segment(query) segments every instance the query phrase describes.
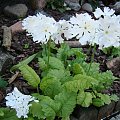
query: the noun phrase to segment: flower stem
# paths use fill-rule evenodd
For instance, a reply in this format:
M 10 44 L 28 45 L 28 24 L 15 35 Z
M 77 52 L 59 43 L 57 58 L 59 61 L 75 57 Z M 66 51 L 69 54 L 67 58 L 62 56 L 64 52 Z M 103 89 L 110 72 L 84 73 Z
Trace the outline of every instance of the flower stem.
M 47 44 L 48 46 L 48 67 L 49 69 L 49 65 L 50 53 L 50 45 L 51 41 L 50 38 Z
M 94 44 L 93 50 L 90 63 L 87 73 L 88 74 L 90 70 L 93 60 L 94 62 L 94 57 L 96 48 L 96 44 Z

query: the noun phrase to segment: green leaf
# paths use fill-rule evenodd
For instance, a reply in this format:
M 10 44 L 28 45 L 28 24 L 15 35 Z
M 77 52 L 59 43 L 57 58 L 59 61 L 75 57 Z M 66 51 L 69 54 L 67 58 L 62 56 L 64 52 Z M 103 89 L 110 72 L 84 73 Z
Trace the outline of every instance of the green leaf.
M 32 117 L 27 116 L 29 117 L 23 120 L 39 120 L 35 118 L 35 119 Z
M 47 69 L 47 65 L 44 60 L 45 59 L 43 59 L 39 57 L 38 59 L 38 63 L 41 70 L 46 70 Z
M 64 69 L 64 65 L 63 64 L 60 60 L 55 57 L 49 57 L 49 67 L 52 69 L 59 69 L 57 70 L 61 69 Z M 48 61 L 48 57 L 45 57 L 44 59 L 47 64 Z
M 64 43 L 60 45 L 62 46 L 58 49 L 57 58 L 60 59 L 60 60 L 65 62 L 67 60 L 68 52 L 70 49 L 69 45 Z
M 117 57 L 118 56 L 119 58 L 120 54 L 120 47 L 115 47 L 111 46 L 111 47 L 104 48 L 103 51 L 104 53 L 110 55 L 111 57 L 116 56 Z
M 112 56 L 118 56 L 119 58 L 120 54 L 120 47 L 113 47 L 112 52 Z
M 120 98 L 116 95 L 114 94 L 110 96 L 110 99 L 113 101 L 117 102 L 119 99 Z
M 38 53 L 34 54 L 26 59 L 20 62 L 18 63 L 20 64 L 14 65 L 11 69 L 11 71 L 13 71 L 17 69 L 22 65 L 26 65 L 32 61 L 37 55 L 37 54 Z
M 104 105 L 104 101 L 102 99 L 98 98 L 94 98 L 92 101 L 93 105 L 97 107 L 100 107 Z
M 91 86 L 97 85 L 98 84 L 97 80 L 96 80 L 93 78 L 92 77 L 80 74 L 76 75 L 75 75 L 73 79 L 73 81 L 66 82 L 63 86 L 63 88 L 64 88 L 68 91 L 72 91 L 77 92 L 78 90 L 83 91 L 90 88 L 94 88 Z
M 2 78 L 0 76 L 0 88 L 5 88 L 6 87 L 8 83 Z
M 61 103 L 61 107 L 59 113 L 58 111 L 58 116 L 61 117 L 65 118 L 69 116 L 73 111 L 76 105 L 76 100 L 77 94 L 73 92 L 69 92 L 63 91 L 62 92 L 55 96 L 55 98 L 54 98 L 56 102 Z
M 114 77 L 112 72 L 110 71 L 103 72 L 99 72 L 99 64 L 97 63 L 92 63 L 90 69 L 88 73 L 88 71 L 90 64 L 88 64 L 84 62 L 84 63 L 81 64 L 82 68 L 84 68 L 84 70 L 87 75 L 92 77 L 97 80 L 99 84 L 94 88 L 99 92 L 101 92 L 101 91 L 106 89 L 110 87 L 115 79 L 117 78 L 115 77 Z
M 42 119 L 40 118 L 45 119 L 44 112 L 42 111 L 42 107 L 40 103 L 41 102 L 33 102 L 31 107 L 30 108 L 30 113 L 34 116 L 32 117 L 37 117 L 38 119 Z
M 4 113 L 2 109 L 0 109 L 0 116 L 4 116 Z
M 71 48 L 68 52 L 68 56 L 77 56 L 75 57 L 81 59 L 85 60 L 86 56 L 82 51 L 82 49 L 80 48 Z
M 19 67 L 19 69 L 21 72 L 21 73 L 26 81 L 28 81 L 28 84 L 36 88 L 37 88 L 39 83 L 40 83 L 40 78 L 32 68 L 27 65 L 23 65 Z
M 61 69 L 60 70 L 54 69 L 50 69 L 47 75 L 47 76 L 51 77 L 55 77 L 60 80 L 61 84 L 64 84 L 66 82 L 71 81 L 72 77 L 71 75 L 70 77 L 70 71 L 65 70 Z
M 90 66 L 90 63 L 86 63 L 86 62 L 81 63 L 81 65 L 87 75 L 89 76 L 92 76 L 93 77 L 95 74 L 99 74 L 99 66 L 101 64 L 93 62 L 93 63 L 91 64 L 91 66 Z M 89 67 L 90 67 L 90 70 L 89 70 Z M 89 70 L 89 71 L 88 70 Z
M 44 117 L 49 120 L 54 120 L 56 115 L 60 108 L 60 103 L 53 100 L 49 97 L 48 96 L 44 96 L 37 94 L 33 94 L 33 96 L 37 98 L 40 102 L 38 103 L 40 104 L 42 108 L 41 107 L 43 114 L 44 112 Z
M 81 105 L 83 107 L 89 107 L 91 105 L 93 96 L 92 95 L 90 92 L 86 92 L 82 91 L 83 92 L 79 92 L 77 98 L 77 104 Z
M 110 104 L 111 102 L 110 96 L 106 94 L 97 93 L 97 96 L 101 98 L 102 101 L 106 104 Z
M 0 120 L 22 120 L 20 119 L 16 116 L 16 112 L 15 111 L 8 108 L 0 108 L 1 115 L 0 116 Z
M 74 63 L 73 66 L 73 72 L 75 75 L 80 74 L 86 75 L 85 74 L 84 69 L 82 68 L 80 64 L 76 63 Z
M 40 83 L 40 88 L 44 94 L 44 95 L 48 96 L 52 98 L 54 98 L 54 96 L 60 93 L 62 88 L 61 83 L 62 82 L 58 81 L 60 80 L 55 77 L 44 77 L 42 80 L 41 85 Z

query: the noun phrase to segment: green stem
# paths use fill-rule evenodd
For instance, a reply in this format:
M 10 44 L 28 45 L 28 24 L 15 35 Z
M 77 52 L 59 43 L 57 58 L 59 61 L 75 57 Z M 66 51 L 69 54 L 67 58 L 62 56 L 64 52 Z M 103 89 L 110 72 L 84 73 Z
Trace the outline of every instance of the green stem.
M 47 53 L 48 57 L 48 68 L 49 66 L 50 53 L 50 46 L 51 40 L 50 38 L 47 44 L 48 46 L 48 55 Z
M 90 64 L 88 69 L 87 74 L 89 73 L 93 60 L 94 62 L 94 57 L 96 48 L 96 44 L 94 44 L 93 52 L 91 58 Z
M 46 57 L 47 55 L 47 44 L 44 44 L 45 52 Z

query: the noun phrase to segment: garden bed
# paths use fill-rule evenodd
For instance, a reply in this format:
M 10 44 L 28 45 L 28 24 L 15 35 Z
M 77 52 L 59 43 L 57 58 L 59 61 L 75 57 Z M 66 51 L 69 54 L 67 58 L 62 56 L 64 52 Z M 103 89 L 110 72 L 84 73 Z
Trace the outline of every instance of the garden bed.
M 5 99 L 4 99 L 7 94 L 8 93 L 12 91 L 14 87 L 17 87 L 22 93 L 27 94 L 27 95 L 35 92 L 42 93 L 40 89 L 37 89 L 27 84 L 24 77 L 18 72 L 12 73 L 14 72 L 10 72 L 10 69 L 12 66 L 17 64 L 25 58 L 27 58 L 35 53 L 36 53 L 42 50 L 44 48 L 40 47 L 39 43 L 34 42 L 31 37 L 27 37 L 25 32 L 22 33 L 18 33 L 13 36 L 11 48 L 9 51 L 2 47 L 2 52 L 7 52 L 14 57 L 10 66 L 8 67 L 4 67 L 5 65 L 3 67 L 1 71 L 2 78 L 4 78 L 8 83 L 7 87 L 3 89 L 0 89 L 0 107 L 5 107 Z M 86 108 L 85 106 L 84 108 L 78 105 L 75 108 L 73 114 L 72 112 L 71 120 L 75 119 L 84 120 L 100 120 L 106 118 L 115 113 L 120 111 L 120 100 L 119 98 L 118 102 L 114 102 L 111 100 L 112 101 L 109 105 L 105 105 L 102 107 L 96 107 L 92 106 L 88 107 L 87 106 L 85 103 Z M 99 63 L 100 65 L 100 72 L 105 72 L 109 69 L 106 63 L 110 60 L 111 54 L 109 53 L 105 53 L 101 50 L 96 47 L 96 51 L 94 54 L 94 60 L 92 61 Z M 120 84 L 119 80 L 120 74 L 119 69 L 115 69 L 111 71 L 114 73 L 112 74 L 117 77 L 110 88 L 103 91 L 101 92 L 104 94 L 109 94 L 107 95 L 114 94 L 119 94 L 120 92 Z M 77 46 L 72 44 L 71 47 L 71 48 L 76 47 L 77 49 L 75 54 L 78 55 L 77 52 L 81 54 L 81 51 L 78 52 L 79 48 L 83 48 L 81 49 L 87 56 L 85 63 L 86 61 L 86 64 L 91 62 L 91 57 L 94 50 L 94 49 L 92 46 L 90 50 L 89 48 L 91 47 L 88 45 L 83 45 L 77 44 Z M 1 15 L 0 20 L 0 25 L 4 25 L 3 24 L 8 26 L 13 24 L 13 23 L 17 21 L 18 20 L 10 20 L 4 17 L 4 15 Z M 41 71 L 43 71 L 39 69 L 39 65 L 36 60 L 34 60 L 31 62 L 29 64 L 30 67 L 34 69 L 37 74 L 41 75 Z M 61 45 L 54 46 L 55 45 L 51 46 L 52 51 L 54 50 L 53 54 L 58 50 L 56 49 L 61 47 L 59 46 Z M 75 60 L 75 56 L 70 55 L 68 58 L 68 60 L 73 61 Z M 1 28 L 0 30 L 0 39 L 3 39 L 2 33 L 3 35 L 3 31 Z M 75 70 L 71 70 L 70 72 L 75 74 L 79 74 Z M 113 57 L 112 59 L 120 56 L 115 55 L 111 56 Z M 78 71 L 84 75 L 84 71 L 82 68 L 83 71 Z M 23 71 L 23 67 L 18 70 Z M 89 92 L 88 88 L 87 90 L 86 88 L 85 92 Z M 91 86 L 89 84 L 89 87 L 91 91 Z M 51 66 L 56 68 L 57 65 L 56 63 L 56 66 Z M 8 62 L 4 64 L 7 64 L 8 66 Z M 45 59 L 43 60 L 47 63 L 45 60 Z M 94 83 L 92 84 L 96 84 L 98 83 Z M 69 41 L 68 44 L 70 45 Z M 74 41 L 74 39 L 71 40 Z M 69 64 L 68 67 L 70 67 Z M 83 66 L 82 66 L 83 68 L 85 67 Z M 68 88 L 67 88 L 68 90 L 70 89 Z M 44 93 L 47 94 L 47 93 L 48 92 Z M 58 47 L 56 48 L 53 47 Z M 45 74 L 47 73 L 42 73 Z

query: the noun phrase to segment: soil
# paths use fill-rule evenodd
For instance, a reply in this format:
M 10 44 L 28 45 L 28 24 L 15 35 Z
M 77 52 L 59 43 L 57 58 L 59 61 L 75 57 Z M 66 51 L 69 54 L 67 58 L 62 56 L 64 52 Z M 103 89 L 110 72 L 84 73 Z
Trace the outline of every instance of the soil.
M 13 65 L 17 64 L 18 62 L 35 53 L 41 50 L 40 44 L 38 43 L 33 42 L 31 37 L 26 36 L 26 33 L 24 32 L 22 33 L 17 33 L 13 35 L 12 42 L 11 50 L 9 51 L 6 52 L 8 52 L 15 57 L 14 62 L 13 60 Z M 6 96 L 6 94 L 12 90 L 14 86 L 18 87 L 22 92 L 26 94 L 31 94 L 29 93 L 36 91 L 24 81 L 22 77 L 18 74 L 16 78 L 12 83 L 8 85 L 6 89 L 0 89 L 0 106 L 5 106 L 4 96 Z M 109 59 L 110 56 L 103 53 L 101 50 L 97 49 L 96 50 L 94 62 L 95 61 L 100 63 L 100 70 L 103 72 L 107 70 L 108 70 L 107 65 L 106 64 Z M 4 16 L 4 14 L 1 14 L 0 17 L 0 26 L 4 25 L 9 26 L 17 22 L 19 20 L 17 19 L 11 19 Z M 105 91 L 107 93 L 120 93 L 120 81 L 116 79 L 116 81 L 115 81 L 110 89 Z M 44 10 L 46 11 L 57 20 L 59 20 L 65 13 L 63 14 L 57 11 L 49 10 Z M 14 75 L 15 75 L 15 73 L 11 73 L 10 68 L 5 70 L 4 69 L 4 73 L 2 73 L 4 79 L 7 81 Z M 83 52 L 87 54 L 88 57 L 87 62 L 90 62 L 91 55 L 93 50 L 91 49 L 88 53 L 89 47 L 88 45 L 85 46 L 81 46 L 83 50 Z M 34 68 L 37 72 L 38 68 L 38 66 L 36 62 L 34 61 L 30 63 L 30 66 L 34 67 Z M 119 71 L 114 71 L 116 70 L 112 71 L 117 78 L 118 76 L 119 78 L 120 74 Z M 0 29 L 0 40 L 4 39 L 3 38 L 3 31 L 1 27 Z M 34 13 L 33 11 L 29 11 L 28 13 L 29 15 L 33 15 Z M 68 13 L 73 15 L 75 12 L 73 11 L 71 11 Z M 3 49 L 6 51 L 6 49 L 4 47 Z M 114 73 L 118 73 L 117 75 Z

